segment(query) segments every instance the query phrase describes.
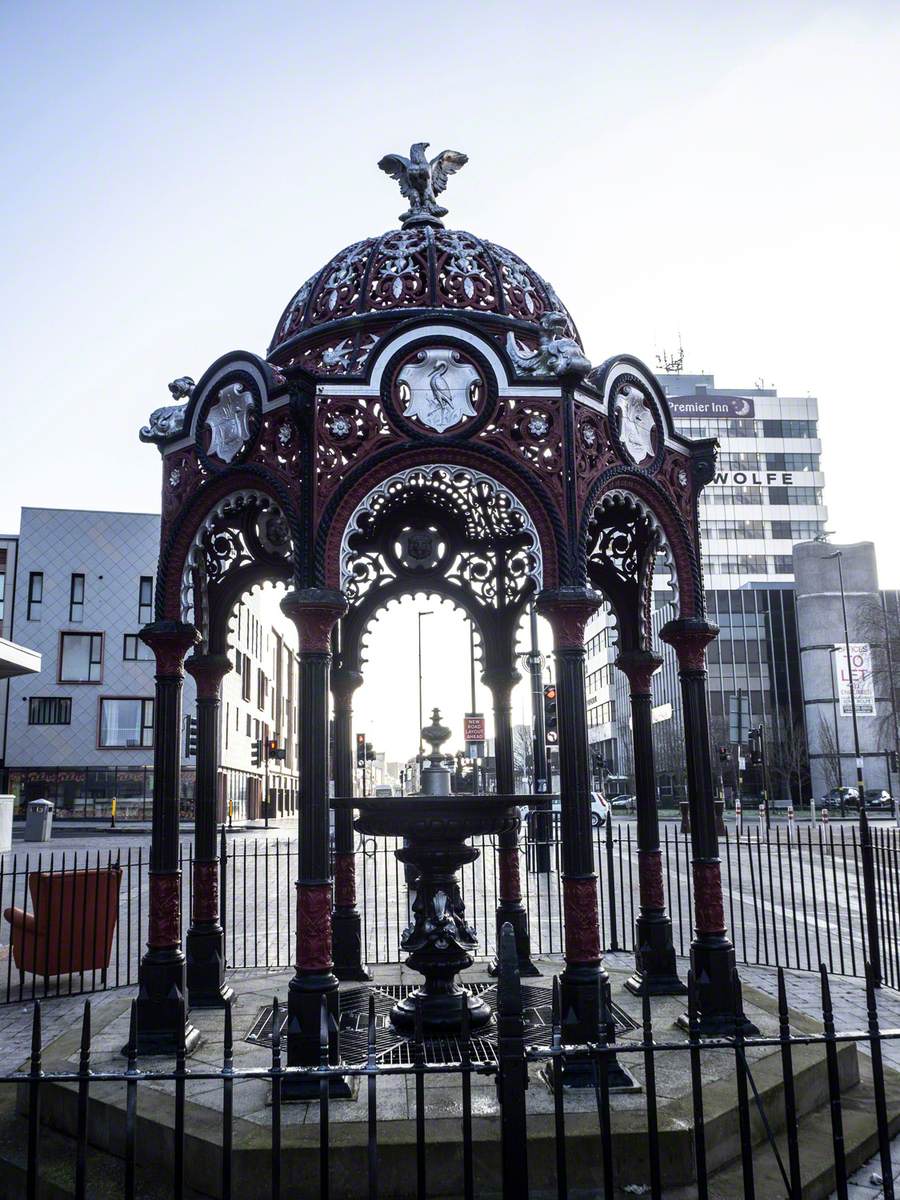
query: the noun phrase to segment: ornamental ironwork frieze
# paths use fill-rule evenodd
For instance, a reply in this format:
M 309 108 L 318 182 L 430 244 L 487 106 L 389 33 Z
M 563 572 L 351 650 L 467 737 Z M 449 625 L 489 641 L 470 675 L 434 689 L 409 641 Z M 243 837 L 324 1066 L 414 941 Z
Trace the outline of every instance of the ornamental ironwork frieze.
M 501 609 L 519 605 L 535 587 L 543 572 L 539 537 L 532 520 L 520 502 L 488 476 L 462 468 L 437 466 L 410 469 L 385 481 L 358 506 L 345 531 L 341 553 L 341 587 L 351 604 L 397 580 L 407 580 L 411 586 L 426 588 L 444 584 L 462 593 L 480 608 Z

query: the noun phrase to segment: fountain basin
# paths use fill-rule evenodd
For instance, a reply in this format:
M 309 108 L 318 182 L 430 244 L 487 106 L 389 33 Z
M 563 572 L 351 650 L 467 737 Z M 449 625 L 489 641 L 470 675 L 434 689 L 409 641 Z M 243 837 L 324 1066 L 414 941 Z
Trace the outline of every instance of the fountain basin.
M 396 1029 L 407 1034 L 414 1031 L 417 1005 L 421 1008 L 423 1029 L 431 1032 L 458 1033 L 461 1029 L 463 1000 L 468 1008 L 470 1029 L 478 1029 L 491 1021 L 490 1007 L 459 983 L 459 974 L 472 965 L 478 945 L 477 935 L 466 919 L 457 873 L 462 865 L 475 861 L 481 851 L 467 843 L 468 838 L 502 833 L 514 828 L 518 819 L 517 796 L 449 796 L 368 797 L 336 802 L 360 810 L 353 826 L 362 834 L 403 837 L 407 844 L 395 853 L 400 862 L 412 865 L 417 874 L 411 924 L 402 932 L 401 948 L 408 953 L 407 965 L 424 975 L 424 984 L 393 1008 L 389 1017 Z

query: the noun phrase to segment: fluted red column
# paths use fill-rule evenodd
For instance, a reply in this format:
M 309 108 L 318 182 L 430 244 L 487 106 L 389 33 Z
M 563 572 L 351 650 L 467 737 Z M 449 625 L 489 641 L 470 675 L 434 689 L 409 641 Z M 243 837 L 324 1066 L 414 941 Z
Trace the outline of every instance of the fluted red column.
M 520 975 L 535 976 L 541 974 L 531 959 L 530 937 L 527 912 L 522 902 L 518 830 L 513 829 L 498 836 L 498 872 L 499 894 L 496 912 L 496 944 L 499 950 L 502 926 L 507 922 L 512 925 L 515 937 Z M 520 678 L 519 673 L 509 664 L 505 667 L 487 669 L 481 678 L 492 694 L 495 737 L 496 790 L 500 794 L 513 795 L 515 791 L 515 772 L 511 709 L 511 698 L 513 689 Z M 498 969 L 496 960 L 489 969 L 494 975 Z
M 332 589 L 310 588 L 292 592 L 282 601 L 283 612 L 295 622 L 299 637 L 299 731 L 298 748 L 299 776 L 299 829 L 296 938 L 296 972 L 288 987 L 288 1065 L 318 1065 L 322 997 L 326 1000 L 332 1025 L 330 1061 L 338 1061 L 338 981 L 332 967 L 332 884 L 329 871 L 328 706 L 332 627 L 348 609 L 343 593 Z M 319 1096 L 319 1085 L 291 1078 L 282 1084 L 295 1099 Z M 345 1080 L 336 1077 L 331 1084 L 332 1095 L 349 1095 Z
M 141 1054 L 174 1054 L 181 1035 L 182 1001 L 186 1001 L 185 957 L 181 945 L 181 873 L 179 869 L 179 831 L 182 698 L 185 655 L 200 639 L 195 626 L 173 621 L 158 621 L 140 630 L 140 639 L 153 650 L 156 660 L 154 727 L 154 769 L 149 884 L 149 916 L 147 949 L 140 966 L 137 1005 L 138 1049 Z M 185 1031 L 186 1047 L 193 1049 L 200 1035 L 189 1025 Z
M 705 648 L 718 634 L 718 628 L 702 618 L 671 621 L 660 632 L 660 637 L 674 647 L 678 658 L 683 710 L 688 799 L 690 811 L 695 936 L 691 946 L 692 971 L 697 982 L 701 1031 L 713 1035 L 734 1033 L 736 1023 L 742 1024 L 746 1032 L 755 1031 L 735 1001 L 732 983 L 736 960 L 734 948 L 727 936 L 715 815 L 706 690 Z
M 625 986 L 636 995 L 684 995 L 686 988 L 677 975 L 671 922 L 665 907 L 662 860 L 660 847 L 656 779 L 653 745 L 652 706 L 652 676 L 663 660 L 650 651 L 634 649 L 619 652 L 615 665 L 628 677 L 630 692 L 636 795 L 640 909 L 636 922 L 635 956 L 636 970 Z
M 538 612 L 550 622 L 554 636 L 559 734 L 559 764 L 566 965 L 560 980 L 565 1042 L 576 1043 L 607 1041 L 607 1027 L 611 1027 L 609 975 L 603 969 L 591 815 L 591 777 L 587 728 L 584 632 L 586 623 L 601 603 L 600 597 L 590 589 L 570 588 L 541 592 L 537 599 Z M 570 1057 L 565 1066 L 564 1080 L 569 1086 L 593 1087 L 595 1075 L 590 1061 Z M 611 1058 L 609 1083 L 614 1087 L 633 1087 L 633 1078 Z
M 186 935 L 186 973 L 189 1003 L 192 1008 L 223 1007 L 234 992 L 225 983 L 224 932 L 220 921 L 219 904 L 219 862 L 216 831 L 219 755 L 221 683 L 232 667 L 228 654 L 200 655 L 195 652 L 186 660 L 185 667 L 195 680 L 197 699 L 197 726 L 194 857 L 191 924 Z

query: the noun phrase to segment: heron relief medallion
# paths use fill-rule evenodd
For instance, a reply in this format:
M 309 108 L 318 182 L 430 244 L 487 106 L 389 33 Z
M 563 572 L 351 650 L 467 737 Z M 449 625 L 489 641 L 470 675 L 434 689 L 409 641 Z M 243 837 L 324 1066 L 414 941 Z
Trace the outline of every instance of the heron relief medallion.
M 405 405 L 402 416 L 442 434 L 468 419 L 476 416 L 482 390 L 482 381 L 479 371 L 456 350 L 448 348 L 423 349 L 401 369 L 397 377 L 399 399 Z

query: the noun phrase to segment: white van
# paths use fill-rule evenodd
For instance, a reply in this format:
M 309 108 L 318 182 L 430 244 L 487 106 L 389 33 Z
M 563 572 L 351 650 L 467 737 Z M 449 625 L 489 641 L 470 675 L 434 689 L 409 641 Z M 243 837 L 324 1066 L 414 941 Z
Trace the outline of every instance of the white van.
M 390 785 L 376 785 L 373 794 L 375 798 L 388 798 L 394 796 L 394 788 Z

